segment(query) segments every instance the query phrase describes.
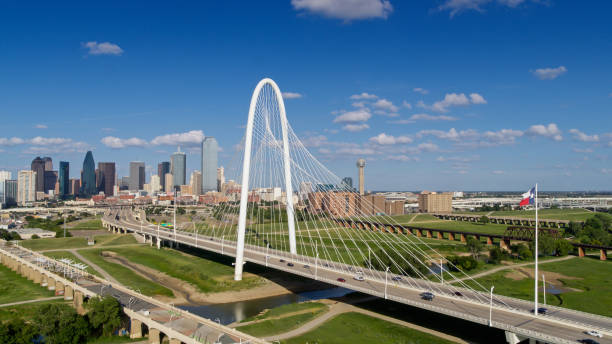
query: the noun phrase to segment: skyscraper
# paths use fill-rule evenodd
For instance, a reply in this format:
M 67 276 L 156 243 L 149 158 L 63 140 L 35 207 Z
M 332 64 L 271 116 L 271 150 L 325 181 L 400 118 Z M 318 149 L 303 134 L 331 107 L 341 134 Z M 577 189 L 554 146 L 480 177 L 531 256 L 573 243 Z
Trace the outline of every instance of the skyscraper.
M 4 208 L 6 205 L 5 186 L 5 182 L 6 180 L 10 180 L 12 177 L 12 175 L 10 171 L 0 171 L 0 208 Z
M 143 190 L 144 185 L 145 181 L 145 166 L 144 162 L 136 161 L 130 163 L 130 175 L 129 190 L 134 191 Z
M 225 183 L 224 168 L 223 166 L 217 169 L 217 191 L 221 192 L 222 190 L 223 184 Z
M 3 195 L 3 199 L 0 199 L 0 203 L 2 203 L 4 207 L 12 206 L 16 204 L 17 199 L 18 195 L 18 181 L 13 179 L 6 179 L 3 183 L 4 194 Z
M 99 178 L 98 187 L 98 191 L 103 191 L 106 196 L 113 196 L 115 183 L 115 162 L 98 162 L 98 172 Z
M 202 192 L 202 175 L 200 171 L 193 171 L 190 177 L 190 184 L 192 191 L 192 195 L 199 196 Z
M 75 196 L 79 194 L 80 190 L 80 179 L 70 179 L 70 194 Z
M 90 197 L 96 193 L 96 183 L 95 168 L 95 164 L 92 152 L 88 151 L 86 154 L 83 164 L 81 183 L 81 194 L 85 197 Z
M 44 184 L 45 184 L 44 188 L 44 192 L 47 193 L 50 191 L 55 189 L 55 184 L 57 183 L 58 177 L 58 171 L 46 170 L 45 169 L 44 176 Z
M 69 162 L 64 161 L 60 161 L 59 168 L 59 196 L 61 197 L 65 197 L 70 194 L 70 190 L 69 169 Z
M 214 137 L 206 137 L 202 142 L 202 159 L 201 163 L 202 181 L 202 192 L 205 193 L 209 191 L 218 191 L 217 178 L 217 171 L 218 149 L 218 143 Z
M 36 201 L 36 187 L 37 173 L 34 171 L 23 170 L 18 172 L 18 189 L 17 202 L 21 205 L 25 205 L 32 202 Z
M 352 191 L 353 189 L 353 179 L 350 177 L 346 177 L 342 179 L 341 188 L 346 191 Z
M 173 185 L 175 190 L 180 189 L 180 185 L 185 185 L 186 179 L 186 154 L 180 151 L 180 145 L 177 152 L 176 152 L 171 155 L 171 162 L 170 171 L 173 177 Z
M 165 161 L 167 162 L 162 162 L 158 164 L 158 176 L 160 180 L 160 182 L 161 190 L 165 190 L 166 185 L 165 182 L 165 175 L 170 172 L 170 162 Z
M 43 160 L 45 165 L 45 169 L 46 171 L 50 171 L 53 170 L 53 165 L 52 158 L 50 157 L 43 157 L 42 160 Z
M 45 182 L 45 161 L 39 157 L 37 157 L 32 161 L 31 166 L 31 170 L 35 172 L 36 172 L 35 188 L 35 192 L 44 192 Z

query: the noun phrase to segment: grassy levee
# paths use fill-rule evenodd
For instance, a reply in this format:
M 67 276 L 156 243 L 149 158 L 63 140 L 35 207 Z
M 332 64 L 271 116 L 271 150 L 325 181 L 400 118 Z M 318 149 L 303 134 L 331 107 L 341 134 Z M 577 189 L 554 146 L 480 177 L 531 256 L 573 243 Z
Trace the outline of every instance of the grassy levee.
M 287 314 L 292 313 L 304 311 L 316 311 L 322 309 L 326 309 L 327 306 L 319 302 L 303 302 L 299 303 L 293 303 L 284 305 L 270 309 L 258 315 L 244 319 L 240 322 L 248 322 L 256 320 L 261 320 L 271 318 L 280 317 Z
M 406 344 L 448 344 L 452 342 L 446 340 L 423 332 L 358 313 L 351 312 L 341 314 L 331 319 L 319 327 L 309 332 L 299 336 L 282 341 L 282 343 L 292 344 L 313 343 L 325 344 L 329 343 L 342 344 L 358 344 L 383 343 Z
M 244 276 L 243 281 L 234 281 L 233 278 L 234 271 L 233 267 L 214 261 L 191 255 L 187 255 L 178 251 L 164 248 L 160 250 L 146 246 L 132 246 L 130 247 L 121 247 L 107 248 L 104 250 L 114 252 L 123 257 L 135 263 L 143 265 L 192 284 L 204 293 L 209 293 L 241 290 L 248 289 L 263 283 L 263 279 L 255 276 Z
M 128 268 L 118 264 L 107 261 L 101 256 L 101 252 L 109 249 L 84 249 L 77 251 L 83 256 L 113 276 L 118 281 L 125 286 L 140 290 L 144 294 L 150 296 L 158 295 L 171 297 L 174 295 L 172 291 L 137 274 Z
M 39 302 L 24 304 L 16 305 L 12 306 L 0 307 L 0 322 L 10 321 L 16 319 L 21 319 L 25 321 L 31 320 L 39 312 L 39 307 L 45 304 L 56 303 L 69 303 L 62 299 L 57 299 L 55 300 L 43 301 Z
M 494 224 L 490 223 L 486 224 L 482 224 L 470 222 L 458 221 L 440 221 L 436 222 L 418 223 L 412 222 L 411 226 L 435 229 L 441 229 L 458 231 L 471 232 L 486 234 L 503 234 L 509 225 L 502 224 Z
M 11 270 L 7 267 L 0 264 L 0 304 L 9 303 L 42 298 L 54 296 L 54 292 L 48 290 L 44 287 L 42 287 L 38 284 L 34 284 L 33 282 Z
M 76 263 L 81 263 L 85 265 L 87 265 L 87 264 L 74 255 L 72 252 L 68 251 L 51 251 L 49 252 L 44 252 L 44 255 L 51 258 L 58 259 L 67 258 L 71 260 Z M 101 274 L 94 269 L 90 267 L 88 267 L 85 271 L 91 274 L 95 275 L 99 277 L 103 277 Z
M 561 285 L 555 285 L 567 290 L 557 296 L 547 292 L 546 298 L 547 304 L 608 316 L 612 316 L 612 282 L 610 278 L 612 274 L 612 261 L 600 261 L 595 258 L 576 258 L 569 260 L 547 264 L 540 266 L 540 272 L 551 272 L 563 275 L 558 278 Z M 534 279 L 525 277 L 520 279 L 508 275 L 510 271 L 502 271 L 478 279 L 476 280 L 486 287 L 495 285 L 495 293 L 532 301 L 534 296 Z M 544 300 L 541 292 L 540 301 Z M 546 282 L 551 282 L 548 278 Z
M 266 320 L 256 323 L 238 327 L 238 330 L 257 337 L 263 337 L 287 332 L 301 326 L 326 312 L 324 309 L 321 309 L 313 311 L 275 319 Z
M 100 246 L 104 247 L 117 245 L 121 245 L 136 244 L 138 243 L 135 238 L 131 235 L 127 234 L 129 235 L 123 235 L 117 236 L 117 237 L 107 241 L 101 242 Z
M 25 240 L 20 243 L 20 245 L 29 249 L 36 251 L 55 249 L 63 249 L 78 248 L 87 247 L 87 238 L 83 237 L 68 237 L 64 238 L 49 238 L 29 240 Z
M 97 218 L 91 220 L 79 222 L 75 224 L 68 229 L 72 230 L 98 230 L 103 229 L 102 224 L 101 218 Z

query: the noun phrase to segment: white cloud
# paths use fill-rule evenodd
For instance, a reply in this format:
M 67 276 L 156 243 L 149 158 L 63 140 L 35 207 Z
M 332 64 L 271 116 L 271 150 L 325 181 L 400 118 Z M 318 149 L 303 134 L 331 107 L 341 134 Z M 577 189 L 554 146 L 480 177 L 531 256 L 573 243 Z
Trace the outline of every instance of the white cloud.
M 421 151 L 429 152 L 433 152 L 438 150 L 439 148 L 436 144 L 430 143 L 422 143 L 418 145 L 417 144 L 417 149 Z
M 568 132 L 574 134 L 574 138 L 580 141 L 585 142 L 598 142 L 600 137 L 596 134 L 592 135 L 588 135 L 584 133 L 577 129 L 572 129 Z
M 493 169 L 492 174 L 498 175 L 502 175 L 505 174 L 505 171 L 501 170 L 494 170 Z
M 457 120 L 457 118 L 450 116 L 443 115 L 435 116 L 423 113 L 421 114 L 415 114 L 410 117 L 410 120 L 414 121 L 418 120 L 439 121 L 453 121 Z
M 421 94 L 424 95 L 428 94 L 429 92 L 428 90 L 418 87 L 417 88 L 413 88 L 413 91 Z
M 365 109 L 359 109 L 354 111 L 346 112 L 336 117 L 333 122 L 336 123 L 350 123 L 365 122 L 371 117 L 371 113 Z
M 483 140 L 480 144 L 485 146 L 492 145 L 504 145 L 513 144 L 516 142 L 516 138 L 523 136 L 524 132 L 519 130 L 507 129 L 502 129 L 498 131 L 488 131 L 482 134 Z
M 567 71 L 566 67 L 562 66 L 560 66 L 556 68 L 543 68 L 537 69 L 531 72 L 536 76 L 536 77 L 542 80 L 552 80 L 566 73 Z
M 389 0 L 290 0 L 295 10 L 301 10 L 331 18 L 337 18 L 347 21 L 363 19 L 380 18 L 386 19 L 393 10 L 393 8 Z
M 525 133 L 526 135 L 531 136 L 540 136 L 547 137 L 551 138 L 556 141 L 561 141 L 562 139 L 561 131 L 560 131 L 555 123 L 551 123 L 547 126 L 543 125 L 532 125 Z
M 345 148 L 341 148 L 337 150 L 337 153 L 340 154 L 361 155 L 371 155 L 376 154 L 376 151 L 370 148 L 352 147 L 347 147 Z
M 101 141 L 105 146 L 116 149 L 124 148 L 129 147 L 144 147 L 148 144 L 146 140 L 134 137 L 126 139 L 122 139 L 117 137 L 108 136 L 101 139 Z
M 95 41 L 91 41 L 83 44 L 88 50 L 88 54 L 93 55 L 116 55 L 116 56 L 120 55 L 124 52 L 118 45 L 108 42 L 103 42 L 99 43 Z
M 399 136 L 395 137 L 391 135 L 387 135 L 386 133 L 382 133 L 378 135 L 370 138 L 370 141 L 374 142 L 381 145 L 386 145 L 403 144 L 410 143 L 413 141 L 410 137 L 406 136 Z
M 587 148 L 573 148 L 573 151 L 577 153 L 592 153 L 593 151 L 593 149 Z
M 63 145 L 72 142 L 72 139 L 66 138 L 47 138 L 38 136 L 28 140 L 29 144 L 42 146 L 45 145 Z
M 33 127 L 39 129 L 47 129 L 48 127 L 47 125 L 43 124 L 37 124 Z
M 304 145 L 308 147 L 319 147 L 328 144 L 328 140 L 326 136 L 322 135 L 313 135 L 315 136 L 310 136 L 305 138 L 301 140 Z
M 463 163 L 478 161 L 481 158 L 477 155 L 472 155 L 474 156 L 467 157 L 453 156 L 449 157 L 439 156 L 436 160 L 436 161 L 441 162 L 445 162 L 449 161 Z
M 414 120 L 406 119 L 402 119 L 398 120 L 391 121 L 388 123 L 397 124 L 411 124 L 416 122 Z
M 402 104 L 402 106 L 408 109 L 412 109 L 412 105 L 408 102 L 404 100 Z
M 21 138 L 15 137 L 10 138 L 6 138 L 0 137 L 0 145 L 3 146 L 9 146 L 20 145 L 25 143 L 25 140 Z
M 366 107 L 366 103 L 363 101 L 359 101 L 357 102 L 353 102 L 351 105 L 356 108 L 362 108 Z
M 302 94 L 294 92 L 282 92 L 282 95 L 283 99 L 295 99 L 302 98 L 303 96 Z
M 394 113 L 398 111 L 399 110 L 397 106 L 396 106 L 390 101 L 386 99 L 380 99 L 373 104 L 375 108 L 387 111 Z
M 352 132 L 356 132 L 364 130 L 370 128 L 370 127 L 368 124 L 364 123 L 360 124 L 347 124 L 342 127 L 342 129 L 348 131 Z
M 181 133 L 168 134 L 160 136 L 155 137 L 151 142 L 151 144 L 156 145 L 200 145 L 205 136 L 201 130 L 192 130 L 192 131 Z
M 390 155 L 385 158 L 388 160 L 392 160 L 406 162 L 412 161 L 417 162 L 421 160 L 417 157 L 414 157 L 406 155 Z
M 455 141 L 462 139 L 474 139 L 479 136 L 478 132 L 472 129 L 458 131 L 454 128 L 452 128 L 448 131 L 434 130 L 422 130 L 417 133 L 417 137 L 421 137 L 429 135 L 436 137 L 440 139 L 445 139 Z
M 607 96 L 610 97 L 612 98 L 612 92 Z
M 365 99 L 366 100 L 370 100 L 377 99 L 378 97 L 378 96 L 364 92 L 363 93 L 350 96 L 350 99 L 357 100 L 361 100 Z
M 487 102 L 482 95 L 481 95 L 477 93 L 471 93 L 470 95 L 470 99 L 473 105 L 474 104 L 486 104 Z
M 458 14 L 462 12 L 473 10 L 482 13 L 484 12 L 483 6 L 489 3 L 493 2 L 493 0 L 446 0 L 443 4 L 438 7 L 438 10 L 443 11 L 449 11 L 451 18 Z M 527 0 L 496 0 L 495 2 L 500 5 L 505 6 L 512 8 L 516 8 Z

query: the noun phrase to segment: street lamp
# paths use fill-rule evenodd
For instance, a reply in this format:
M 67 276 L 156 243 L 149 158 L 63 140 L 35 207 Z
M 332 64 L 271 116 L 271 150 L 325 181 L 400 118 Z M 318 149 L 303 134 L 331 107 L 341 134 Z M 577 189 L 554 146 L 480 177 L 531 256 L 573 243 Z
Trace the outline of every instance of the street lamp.
M 390 269 L 388 266 L 385 271 L 385 285 L 384 294 L 384 298 L 387 299 L 387 294 L 388 278 L 388 273 Z
M 490 307 L 489 322 L 489 326 L 492 326 L 492 298 L 493 294 L 494 286 L 491 286 L 490 293 Z
M 543 294 L 544 302 L 544 306 L 546 306 L 546 289 L 545 280 L 545 276 L 546 275 L 542 274 L 543 284 Z
M 444 269 L 442 259 L 440 259 L 440 271 L 441 279 L 441 283 L 444 284 L 444 280 L 443 271 Z

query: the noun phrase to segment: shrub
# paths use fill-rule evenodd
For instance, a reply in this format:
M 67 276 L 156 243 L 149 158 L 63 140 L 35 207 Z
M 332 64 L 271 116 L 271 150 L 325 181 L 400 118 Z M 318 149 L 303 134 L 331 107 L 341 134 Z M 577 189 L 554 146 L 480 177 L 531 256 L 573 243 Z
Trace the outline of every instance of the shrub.
M 500 263 L 504 256 L 504 254 L 502 250 L 498 247 L 494 247 L 489 250 L 489 263 L 496 264 Z

